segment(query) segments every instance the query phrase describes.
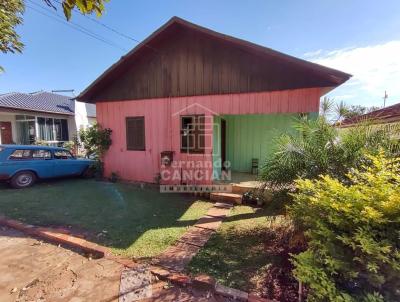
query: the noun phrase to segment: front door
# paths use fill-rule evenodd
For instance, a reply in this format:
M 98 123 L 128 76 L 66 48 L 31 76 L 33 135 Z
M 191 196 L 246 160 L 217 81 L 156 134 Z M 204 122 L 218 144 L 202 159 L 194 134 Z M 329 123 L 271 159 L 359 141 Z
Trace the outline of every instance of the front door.
M 12 131 L 11 122 L 0 122 L 0 143 L 3 144 L 12 144 Z
M 225 166 L 226 156 L 226 120 L 222 119 L 221 120 L 221 156 L 222 170 L 226 170 Z

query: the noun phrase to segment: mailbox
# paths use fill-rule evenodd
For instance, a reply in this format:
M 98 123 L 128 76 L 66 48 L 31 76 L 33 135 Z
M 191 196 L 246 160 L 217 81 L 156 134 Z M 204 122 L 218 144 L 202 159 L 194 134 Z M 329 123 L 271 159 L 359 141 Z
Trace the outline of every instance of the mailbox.
M 162 151 L 161 154 L 161 165 L 166 166 L 170 166 L 173 160 L 173 151 Z

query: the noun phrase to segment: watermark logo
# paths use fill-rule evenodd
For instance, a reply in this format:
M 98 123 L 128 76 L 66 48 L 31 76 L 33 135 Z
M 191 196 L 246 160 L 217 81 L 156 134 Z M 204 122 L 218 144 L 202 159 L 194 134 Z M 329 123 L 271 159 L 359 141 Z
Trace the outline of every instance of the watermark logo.
M 232 186 L 230 185 L 226 185 L 222 184 L 220 185 L 161 185 L 160 188 L 160 192 L 165 193 L 203 193 L 224 192 L 228 192 L 226 193 L 232 192 Z
M 222 167 L 221 159 L 215 161 L 209 160 L 183 160 L 173 161 L 168 165 L 162 165 L 161 167 L 160 178 L 162 183 L 181 183 L 183 184 L 211 182 L 215 180 L 229 182 L 231 179 L 230 161 L 226 161 L 223 170 Z

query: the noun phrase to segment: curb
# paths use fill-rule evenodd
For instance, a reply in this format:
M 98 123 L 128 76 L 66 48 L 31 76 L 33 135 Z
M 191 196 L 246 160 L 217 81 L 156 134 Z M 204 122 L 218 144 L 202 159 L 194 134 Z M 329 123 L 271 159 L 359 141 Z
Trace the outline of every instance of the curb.
M 53 243 L 65 245 L 82 250 L 87 253 L 92 254 L 97 258 L 101 258 L 106 257 L 111 254 L 107 248 L 86 240 L 85 239 L 70 235 L 70 231 L 63 229 L 57 229 L 41 227 L 38 227 L 20 222 L 16 220 L 10 219 L 0 215 L 0 224 L 20 231 L 26 234 L 53 242 Z

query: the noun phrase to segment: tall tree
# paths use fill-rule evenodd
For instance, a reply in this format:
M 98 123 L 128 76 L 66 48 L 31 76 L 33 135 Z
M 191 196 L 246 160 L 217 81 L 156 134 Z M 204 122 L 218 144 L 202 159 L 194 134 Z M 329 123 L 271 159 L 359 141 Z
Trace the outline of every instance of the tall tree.
M 16 27 L 23 23 L 23 14 L 25 10 L 24 0 L 0 0 L 0 51 L 4 53 L 9 53 L 22 52 L 24 45 L 20 40 L 20 36 L 16 33 Z M 43 0 L 47 5 L 57 10 L 56 4 L 61 4 L 65 16 L 68 21 L 72 15 L 72 11 L 76 8 L 83 14 L 90 14 L 95 13 L 100 17 L 104 11 L 104 3 L 110 0 Z M 4 70 L 0 65 L 0 71 Z
M 353 105 L 347 108 L 347 112 L 345 114 L 345 118 L 350 118 L 366 114 L 373 111 L 380 109 L 379 107 L 375 106 L 370 107 L 366 107 L 361 105 Z
M 91 14 L 96 12 L 97 16 L 101 16 L 104 10 L 104 3 L 108 1 L 109 0 L 64 0 L 61 2 L 57 0 L 42 0 L 48 5 L 56 9 L 54 2 L 61 3 L 63 8 L 64 14 L 68 21 L 70 19 L 72 15 L 71 13 L 76 6 L 79 9 L 81 13 L 86 14 Z
M 14 28 L 23 22 L 22 15 L 24 11 L 24 4 L 22 0 L 2 0 L 0 3 L 0 51 L 4 53 L 8 53 L 9 52 L 13 53 L 22 51 L 23 45 L 18 34 L 17 34 Z M 2 70 L 1 65 L 0 70 Z

